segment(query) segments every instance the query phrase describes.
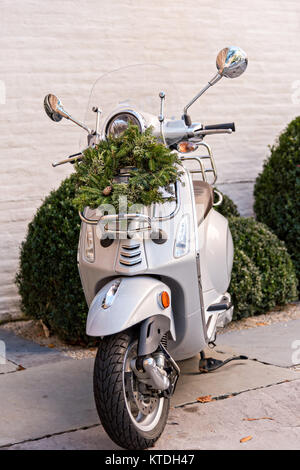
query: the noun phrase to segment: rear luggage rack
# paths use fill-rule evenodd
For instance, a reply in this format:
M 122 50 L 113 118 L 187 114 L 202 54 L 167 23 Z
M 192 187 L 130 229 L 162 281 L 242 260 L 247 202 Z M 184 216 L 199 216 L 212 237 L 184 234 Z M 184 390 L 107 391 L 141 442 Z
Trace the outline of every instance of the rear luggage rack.
M 182 161 L 191 161 L 193 160 L 197 162 L 200 168 L 201 169 L 197 169 L 187 170 L 192 174 L 200 174 L 202 177 L 202 181 L 207 183 L 212 186 L 216 183 L 217 179 L 217 172 L 215 162 L 213 156 L 212 151 L 209 145 L 204 142 L 197 143 L 198 146 L 202 145 L 206 148 L 208 153 L 207 155 L 193 156 L 182 156 L 180 157 Z M 223 202 L 223 197 L 221 193 L 214 188 L 213 189 L 218 197 L 217 201 L 213 203 L 213 206 L 218 206 Z M 213 173 L 213 179 L 210 183 L 207 179 L 207 173 Z M 209 161 L 210 166 L 207 169 L 205 161 Z
M 180 157 L 182 161 L 186 161 L 193 160 L 198 162 L 200 169 L 189 170 L 191 174 L 201 174 L 203 182 L 207 182 L 207 173 L 213 173 L 213 181 L 208 184 L 214 185 L 217 180 L 217 172 L 215 162 L 213 156 L 212 151 L 209 145 L 204 142 L 196 142 L 199 147 L 200 145 L 206 148 L 208 153 L 207 155 L 193 156 L 182 156 Z M 207 160 L 210 166 L 206 167 Z

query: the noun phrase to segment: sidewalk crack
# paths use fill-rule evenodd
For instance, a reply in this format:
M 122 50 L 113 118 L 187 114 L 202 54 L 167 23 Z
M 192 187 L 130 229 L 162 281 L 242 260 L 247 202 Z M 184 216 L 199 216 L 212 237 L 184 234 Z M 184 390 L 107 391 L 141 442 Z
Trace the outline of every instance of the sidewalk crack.
M 234 392 L 226 394 L 216 396 L 212 397 L 210 401 L 206 402 L 202 402 L 195 400 L 190 402 L 186 402 L 178 405 L 175 405 L 174 408 L 182 408 L 189 405 L 196 404 L 206 405 L 214 401 L 224 400 L 230 398 L 237 396 L 244 393 L 268 388 L 273 386 L 278 385 L 285 383 L 292 382 L 299 380 L 299 378 L 294 378 L 296 379 L 287 379 L 274 383 L 257 387 L 244 390 L 238 392 Z
M 0 449 L 4 449 L 9 448 L 13 446 L 30 442 L 33 442 L 48 438 L 65 434 L 71 433 L 82 430 L 86 430 L 94 428 L 99 426 L 100 428 L 101 424 L 99 423 L 95 424 L 80 427 L 58 432 L 52 434 L 48 434 L 35 438 L 28 439 L 3 445 L 0 445 Z

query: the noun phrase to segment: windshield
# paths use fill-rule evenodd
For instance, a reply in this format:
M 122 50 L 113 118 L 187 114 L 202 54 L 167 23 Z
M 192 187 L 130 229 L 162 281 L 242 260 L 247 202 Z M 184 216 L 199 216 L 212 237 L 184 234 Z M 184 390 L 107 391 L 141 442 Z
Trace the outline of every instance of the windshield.
M 145 121 L 146 125 L 157 125 L 160 112 L 160 102 L 159 93 L 163 91 L 165 94 L 164 107 L 164 116 L 170 119 L 180 117 L 183 106 L 178 92 L 171 77 L 169 70 L 164 67 L 153 64 L 140 64 L 120 68 L 99 77 L 94 84 L 91 90 L 84 118 L 84 123 L 91 129 L 95 130 L 97 113 L 93 111 L 93 108 L 99 108 L 101 112 L 98 132 L 102 135 L 104 131 L 109 117 L 118 110 L 126 108 L 141 114 Z M 86 138 L 84 135 L 80 142 L 81 148 L 86 147 Z

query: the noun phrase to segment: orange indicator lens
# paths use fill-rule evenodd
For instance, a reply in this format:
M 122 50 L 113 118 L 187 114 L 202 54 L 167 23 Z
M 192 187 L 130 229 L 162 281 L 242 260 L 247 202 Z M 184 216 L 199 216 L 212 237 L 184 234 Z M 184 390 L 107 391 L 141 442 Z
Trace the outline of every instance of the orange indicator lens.
M 163 307 L 164 308 L 165 308 L 169 307 L 170 303 L 170 298 L 168 292 L 164 291 L 161 294 L 161 303 Z
M 177 149 L 180 153 L 187 153 L 195 151 L 198 147 L 196 144 L 186 141 L 182 141 L 182 142 L 178 144 Z

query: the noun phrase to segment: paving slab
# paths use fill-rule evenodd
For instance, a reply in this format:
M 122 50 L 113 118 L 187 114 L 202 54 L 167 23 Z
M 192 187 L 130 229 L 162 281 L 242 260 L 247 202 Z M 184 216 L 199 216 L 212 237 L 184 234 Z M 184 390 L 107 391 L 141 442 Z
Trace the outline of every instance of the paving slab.
M 198 369 L 199 356 L 195 356 L 194 358 L 184 361 L 179 362 L 181 373 L 176 390 L 175 394 L 172 400 L 172 405 L 177 406 L 184 403 L 196 401 L 197 397 L 210 395 L 215 396 L 220 396 L 268 386 L 274 384 L 287 380 L 295 380 L 300 378 L 300 371 L 297 371 L 260 363 L 252 360 L 237 360 L 229 363 L 216 371 L 199 375 L 195 373 Z M 205 350 L 206 356 L 224 360 L 232 356 L 232 350 L 224 346 L 224 353 L 222 354 L 214 350 Z
M 49 363 L 9 374 L 0 374 L 0 446 L 6 445 L 94 425 L 100 422 L 95 408 L 92 387 L 93 368 L 94 358 L 78 360 L 71 360 Z M 215 396 L 233 393 L 277 383 L 284 380 L 295 380 L 300 378 L 300 372 L 292 371 L 251 361 L 231 363 L 221 369 L 210 374 L 191 375 L 198 368 L 198 357 L 180 363 L 182 373 L 175 395 L 172 400 L 172 406 L 194 401 L 200 396 L 210 395 Z
M 161 438 L 156 444 L 155 449 L 208 449 L 213 450 L 222 449 L 227 450 L 273 449 L 300 449 L 300 380 L 295 381 L 244 393 L 234 397 L 208 403 L 191 405 L 181 408 L 171 409 L 169 417 L 169 422 Z M 250 436 L 253 438 L 245 443 L 240 443 L 240 439 Z
M 300 398 L 300 380 L 292 382 L 277 385 L 254 391 L 246 392 L 240 395 L 223 400 L 202 404 L 190 405 L 183 408 L 171 408 L 167 425 L 163 434 L 156 444 L 154 450 L 179 450 L 262 450 L 266 449 L 273 450 L 283 449 L 300 450 L 300 424 L 299 420 Z M 102 426 L 97 426 L 91 428 L 49 437 L 31 442 L 13 445 L 7 450 L 63 450 L 113 450 L 118 448 L 107 436 Z M 240 439 L 251 435 L 251 440 L 241 444 Z
M 229 332 L 219 335 L 217 339 L 217 349 L 222 349 L 223 345 L 228 346 L 240 354 L 244 354 L 259 361 L 283 367 L 290 367 L 300 363 L 300 319 L 264 326 L 245 330 Z
M 26 368 L 61 360 L 65 361 L 69 359 L 59 350 L 41 346 L 38 344 L 16 335 L 13 332 L 0 328 L 0 341 L 5 342 L 6 352 L 6 358 L 16 364 Z
M 0 375 L 0 446 L 40 437 L 99 423 L 98 417 L 95 408 L 92 389 L 93 359 L 85 359 L 83 360 L 68 360 L 63 362 L 49 363 L 13 373 Z

